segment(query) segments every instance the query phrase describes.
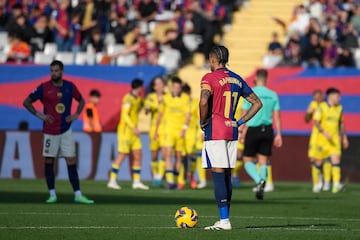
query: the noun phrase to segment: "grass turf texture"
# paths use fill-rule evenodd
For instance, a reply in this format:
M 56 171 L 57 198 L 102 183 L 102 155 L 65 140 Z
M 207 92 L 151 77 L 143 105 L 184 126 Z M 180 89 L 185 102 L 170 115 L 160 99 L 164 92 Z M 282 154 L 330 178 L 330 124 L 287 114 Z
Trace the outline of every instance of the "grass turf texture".
M 152 189 L 148 191 L 132 190 L 130 183 L 122 183 L 123 190 L 118 191 L 106 189 L 106 182 L 82 181 L 82 191 L 90 198 L 97 202 L 93 205 L 79 205 L 73 203 L 73 196 L 70 185 L 67 181 L 56 181 L 59 202 L 51 205 L 43 203 L 48 196 L 44 180 L 0 180 L 0 239 L 10 240 L 15 239 L 74 239 L 78 240 L 103 239 L 109 240 L 114 239 L 161 239 L 165 240 L 188 239 L 261 239 L 274 240 L 343 239 L 349 240 L 360 239 L 360 213 L 359 208 L 360 184 L 350 184 L 345 192 L 334 194 L 327 192 L 316 194 L 312 193 L 310 184 L 300 183 L 277 183 L 275 192 L 265 194 L 265 201 L 257 201 L 251 191 L 252 184 L 245 183 L 241 189 L 234 189 L 231 211 L 231 219 L 233 230 L 224 232 L 211 232 L 202 230 L 204 226 L 211 225 L 218 220 L 218 213 L 213 195 L 212 186 L 202 190 L 196 190 L 170 191 L 162 189 Z M 199 221 L 195 229 L 176 229 L 173 217 L 176 210 L 182 206 L 189 206 L 195 208 L 199 215 Z

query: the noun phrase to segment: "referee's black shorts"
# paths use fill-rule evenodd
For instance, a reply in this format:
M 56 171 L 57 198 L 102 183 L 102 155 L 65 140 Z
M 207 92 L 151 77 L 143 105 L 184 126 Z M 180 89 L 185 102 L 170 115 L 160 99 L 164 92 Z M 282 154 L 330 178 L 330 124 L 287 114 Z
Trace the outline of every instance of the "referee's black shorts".
M 251 157 L 255 157 L 257 153 L 258 154 L 261 154 L 267 156 L 271 156 L 272 152 L 272 149 L 274 134 L 273 130 L 272 125 L 261 125 L 263 126 L 255 127 L 248 127 L 245 138 L 243 155 L 246 156 Z

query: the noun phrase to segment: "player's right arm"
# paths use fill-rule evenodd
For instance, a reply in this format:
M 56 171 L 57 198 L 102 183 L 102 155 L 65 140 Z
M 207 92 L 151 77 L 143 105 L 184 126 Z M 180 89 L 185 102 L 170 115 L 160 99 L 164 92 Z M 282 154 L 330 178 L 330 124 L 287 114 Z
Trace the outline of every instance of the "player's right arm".
M 331 138 L 330 134 L 325 131 L 321 125 L 321 121 L 323 113 L 323 110 L 321 106 L 319 106 L 314 113 L 314 123 L 315 127 L 319 130 L 320 133 L 324 135 L 326 139 L 330 141 L 331 139 Z
M 42 120 L 43 121 L 47 123 L 52 123 L 54 120 L 54 118 L 50 115 L 43 114 L 37 111 L 34 107 L 32 103 L 36 101 L 37 100 L 42 98 L 42 85 L 41 85 L 35 89 L 23 102 L 23 106 L 31 113 Z
M 127 97 L 129 96 L 125 96 L 124 102 L 122 108 L 122 113 L 123 119 L 128 127 L 131 128 L 134 133 L 134 134 L 139 135 L 140 133 L 136 126 L 135 125 L 132 121 L 130 115 L 130 110 L 132 106 L 133 102 Z
M 155 134 L 154 136 L 155 140 L 158 139 L 159 135 L 159 128 L 162 121 L 164 115 L 165 103 L 165 99 L 160 103 L 159 108 L 159 110 L 158 115 L 156 121 L 155 130 Z
M 339 130 L 342 143 L 344 149 L 347 149 L 349 147 L 349 143 L 348 138 L 346 134 L 343 120 L 343 114 L 341 111 L 341 115 L 339 121 Z
M 309 123 L 312 118 L 314 113 L 316 109 L 315 105 L 314 107 L 315 102 L 313 100 L 309 105 L 305 114 L 305 118 L 304 118 L 306 123 Z

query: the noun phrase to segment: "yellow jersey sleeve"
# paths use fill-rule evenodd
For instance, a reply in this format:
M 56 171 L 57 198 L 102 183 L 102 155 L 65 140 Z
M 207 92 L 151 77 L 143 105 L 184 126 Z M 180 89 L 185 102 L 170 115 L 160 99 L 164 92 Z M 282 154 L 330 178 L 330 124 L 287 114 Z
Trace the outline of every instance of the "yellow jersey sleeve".
M 131 119 L 130 113 L 132 112 L 130 111 L 134 104 L 134 102 L 130 94 L 126 94 L 123 99 L 122 107 L 121 112 L 121 123 L 124 124 L 125 124 L 131 128 L 132 128 L 135 126 Z
M 326 108 L 325 104 L 327 103 L 320 103 L 322 104 L 318 105 L 319 106 L 315 108 L 316 110 L 314 112 L 313 116 L 313 120 L 317 121 L 321 121 L 321 120 L 323 116 L 325 110 L 326 112 Z

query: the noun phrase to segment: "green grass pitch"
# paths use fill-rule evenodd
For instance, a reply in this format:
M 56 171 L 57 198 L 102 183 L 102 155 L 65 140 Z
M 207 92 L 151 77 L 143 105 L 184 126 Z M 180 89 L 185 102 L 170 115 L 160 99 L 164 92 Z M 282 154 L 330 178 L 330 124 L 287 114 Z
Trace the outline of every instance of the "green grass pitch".
M 117 239 L 121 240 L 154 239 L 168 240 L 185 239 L 202 239 L 206 240 L 227 239 L 308 240 L 313 239 L 319 240 L 342 239 L 347 240 L 360 239 L 360 184 L 349 184 L 345 192 L 334 194 L 327 192 L 316 194 L 312 193 L 310 183 L 276 183 L 276 192 L 266 193 L 264 201 L 257 201 L 251 191 L 252 184 L 244 183 L 241 189 L 234 189 L 231 211 L 231 219 L 233 230 L 224 232 L 214 232 L 204 231 L 203 227 L 214 223 L 219 218 L 213 195 L 212 186 L 202 190 L 196 190 L 170 191 L 162 189 L 152 189 L 148 191 L 131 190 L 130 183 L 122 183 L 123 190 L 118 191 L 106 189 L 106 182 L 82 181 L 82 191 L 97 202 L 93 205 L 78 205 L 73 203 L 73 196 L 70 185 L 67 181 L 57 181 L 58 204 L 48 205 L 43 202 L 48 196 L 44 180 L 8 180 L 0 179 L 0 240 L 40 239 L 103 240 Z M 182 206 L 189 206 L 195 208 L 199 215 L 198 225 L 193 229 L 179 229 L 175 228 L 173 217 L 177 209 Z

